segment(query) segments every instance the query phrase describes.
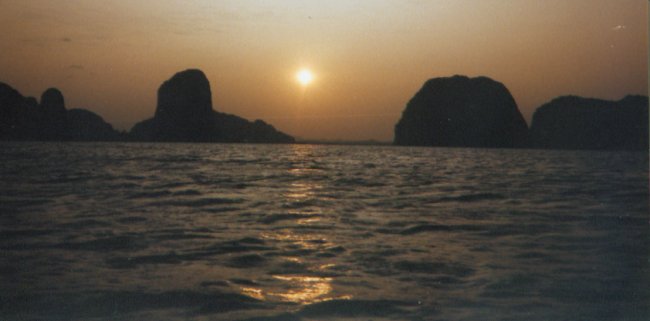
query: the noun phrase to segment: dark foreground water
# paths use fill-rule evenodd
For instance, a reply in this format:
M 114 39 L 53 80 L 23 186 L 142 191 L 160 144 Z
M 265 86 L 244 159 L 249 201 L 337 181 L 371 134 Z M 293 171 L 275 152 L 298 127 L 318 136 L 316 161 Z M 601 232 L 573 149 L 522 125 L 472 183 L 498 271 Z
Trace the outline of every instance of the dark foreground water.
M 151 144 L 78 144 L 2 143 L 0 157 L 0 320 L 649 320 L 650 291 L 648 201 L 648 158 L 647 153 L 540 151 L 289 145 Z

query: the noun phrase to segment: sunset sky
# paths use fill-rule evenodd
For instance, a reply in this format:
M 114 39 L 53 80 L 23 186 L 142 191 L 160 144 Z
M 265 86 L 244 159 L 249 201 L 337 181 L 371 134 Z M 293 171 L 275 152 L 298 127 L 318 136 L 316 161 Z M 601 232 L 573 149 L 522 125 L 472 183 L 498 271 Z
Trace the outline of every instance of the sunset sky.
M 458 74 L 489 77 L 505 84 L 511 92 L 528 123 L 536 107 L 558 96 L 569 94 L 617 100 L 628 94 L 648 94 L 648 1 L 642 0 L 330 0 L 227 1 L 203 0 L 125 0 L 111 1 L 89 0 L 0 0 L 0 79 L 25 95 L 38 97 L 48 87 L 57 87 L 65 94 L 67 108 L 86 108 L 99 114 L 118 129 L 129 129 L 133 124 L 154 114 L 158 86 L 175 73 L 190 68 L 200 68 L 211 82 L 214 110 L 235 114 L 252 120 L 261 118 L 296 138 L 392 141 L 394 127 L 408 101 L 427 79 Z M 296 80 L 296 73 L 303 68 L 311 70 L 315 79 L 305 86 Z

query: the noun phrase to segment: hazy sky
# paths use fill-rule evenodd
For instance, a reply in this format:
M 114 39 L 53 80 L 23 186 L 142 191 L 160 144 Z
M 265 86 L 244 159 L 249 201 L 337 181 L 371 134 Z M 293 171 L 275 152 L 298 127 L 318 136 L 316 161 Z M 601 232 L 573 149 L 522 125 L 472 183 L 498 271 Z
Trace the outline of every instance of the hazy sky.
M 0 81 L 8 83 L 24 95 L 38 97 L 48 87 L 57 87 L 63 91 L 68 108 L 86 108 L 99 114 L 119 129 L 129 129 L 134 123 L 154 115 L 158 86 L 176 72 L 190 68 L 198 68 L 204 71 L 211 83 L 214 109 L 254 120 L 261 118 L 283 131 L 300 138 L 392 140 L 394 126 L 408 101 L 428 78 L 459 74 L 490 77 L 505 84 L 511 92 L 528 122 L 537 107 L 557 96 L 569 94 L 608 99 L 619 99 L 628 94 L 648 94 L 648 1 L 642 0 L 297 0 L 231 0 L 118 0 L 0 0 Z M 295 80 L 295 73 L 301 68 L 310 68 L 317 78 L 304 89 Z

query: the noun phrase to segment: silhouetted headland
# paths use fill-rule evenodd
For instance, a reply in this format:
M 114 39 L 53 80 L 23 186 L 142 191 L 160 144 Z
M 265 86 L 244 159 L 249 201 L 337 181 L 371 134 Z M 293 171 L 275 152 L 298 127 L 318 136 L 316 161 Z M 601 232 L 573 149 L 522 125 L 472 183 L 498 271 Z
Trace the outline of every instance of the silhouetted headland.
M 210 83 L 202 71 L 195 69 L 190 69 L 176 74 L 170 79 L 162 84 L 158 91 L 158 101 L 154 117 L 136 124 L 130 132 L 132 140 L 153 141 L 192 142 L 240 142 L 263 143 L 294 143 L 294 138 L 277 130 L 272 126 L 261 120 L 251 122 L 237 116 L 218 112 L 212 109 L 212 105 Z
M 528 134 L 527 125 L 519 110 L 513 97 L 504 85 L 486 77 L 470 78 L 463 76 L 455 76 L 446 78 L 436 78 L 428 80 L 410 101 L 396 126 L 394 144 L 399 145 L 461 147 L 513 148 L 527 146 Z
M 611 101 L 573 96 L 563 96 L 555 99 L 537 109 L 533 117 L 531 127 L 531 135 L 533 147 L 549 149 L 579 149 L 602 150 L 648 150 L 648 96 L 628 96 L 619 101 Z
M 62 93 L 56 88 L 47 89 L 42 95 L 40 105 L 34 97 L 25 97 L 9 85 L 0 82 L 0 140 L 29 140 L 52 141 L 114 141 L 124 139 L 124 135 L 117 132 L 97 114 L 83 109 L 66 110 L 65 101 Z

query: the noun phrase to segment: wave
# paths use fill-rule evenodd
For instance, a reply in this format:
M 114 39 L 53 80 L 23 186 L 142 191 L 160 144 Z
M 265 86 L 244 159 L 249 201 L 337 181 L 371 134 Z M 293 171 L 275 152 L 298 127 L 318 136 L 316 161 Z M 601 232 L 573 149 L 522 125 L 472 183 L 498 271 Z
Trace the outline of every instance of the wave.
M 371 317 L 391 317 L 408 318 L 409 313 L 407 309 L 417 304 L 414 302 L 409 302 L 386 300 L 332 300 L 309 305 L 303 308 L 298 314 L 307 318 L 329 317 L 356 318 Z
M 173 200 L 153 201 L 148 204 L 152 206 L 164 207 L 171 206 L 180 207 L 199 208 L 216 205 L 222 205 L 241 204 L 246 200 L 239 198 L 227 198 L 209 197 L 204 198 L 192 199 L 179 199 Z
M 136 313 L 145 313 L 165 309 L 180 309 L 189 310 L 188 317 L 205 315 L 220 314 L 232 311 L 265 308 L 262 303 L 252 298 L 240 294 L 214 291 L 206 292 L 179 290 L 156 292 L 132 291 L 114 291 L 107 290 L 79 293 L 60 293 L 56 296 L 48 295 L 18 295 L 0 300 L 0 310 L 11 319 L 22 319 L 26 317 L 41 320 L 85 320 L 110 316 L 114 319 L 121 319 Z

